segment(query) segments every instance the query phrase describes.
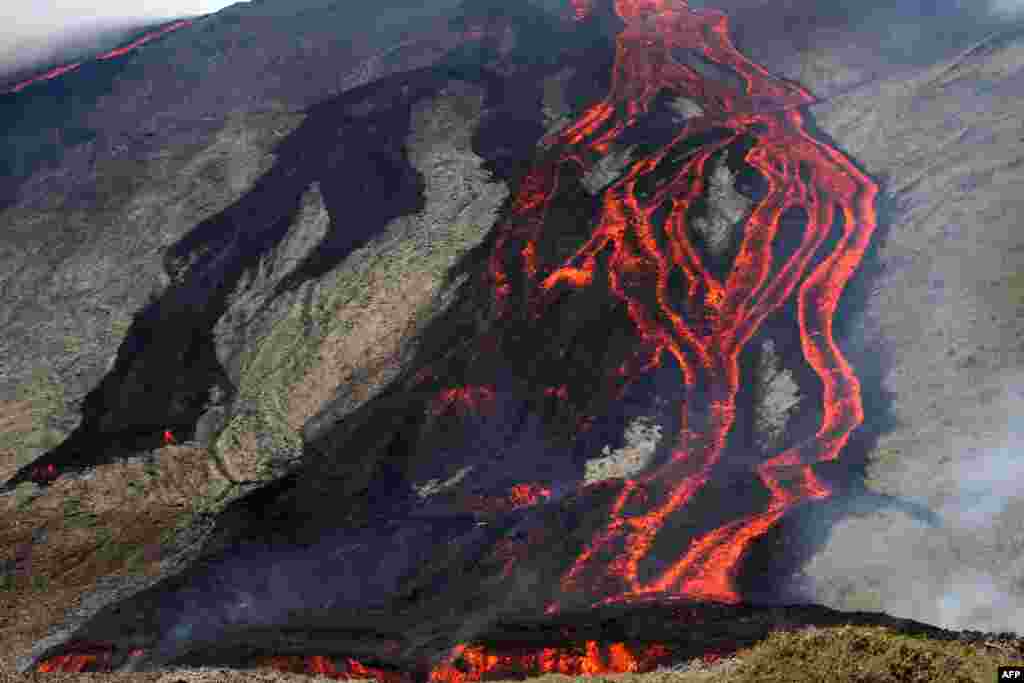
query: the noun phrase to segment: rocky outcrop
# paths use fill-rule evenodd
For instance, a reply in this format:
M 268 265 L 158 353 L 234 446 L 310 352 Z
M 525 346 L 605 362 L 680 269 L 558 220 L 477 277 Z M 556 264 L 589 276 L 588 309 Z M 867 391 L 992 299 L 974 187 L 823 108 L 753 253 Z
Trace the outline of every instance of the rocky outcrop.
M 622 447 L 612 450 L 608 445 L 602 449 L 601 457 L 591 458 L 585 464 L 584 482 L 588 484 L 615 478 L 629 478 L 645 470 L 653 463 L 656 451 L 662 439 L 661 426 L 649 418 L 637 418 L 627 426 L 623 436 L 625 443 Z
M 682 124 L 688 119 L 699 116 L 703 114 L 703 110 L 698 103 L 688 98 L 682 97 L 675 97 L 668 104 L 677 115 L 679 123 Z
M 10 416 L 28 410 L 33 419 L 16 422 L 0 436 L 0 450 L 21 466 L 54 447 L 81 425 L 82 400 L 112 368 L 136 313 L 161 296 L 170 282 L 160 263 L 160 253 L 193 226 L 227 207 L 274 161 L 273 148 L 278 140 L 301 124 L 302 114 L 281 110 L 231 118 L 208 144 L 185 146 L 148 158 L 104 161 L 91 170 L 93 205 L 77 205 L 74 197 L 55 195 L 49 208 L 13 207 L 0 215 L 5 236 L 0 251 L 5 264 L 0 280 L 7 304 L 0 313 L 5 332 L 0 342 L 0 392 L 11 404 Z M 134 399 L 146 406 L 152 397 L 151 389 L 140 385 Z M 174 427 L 174 418 L 164 417 L 165 425 Z M 107 429 L 125 429 L 124 423 Z
M 777 451 L 785 434 L 786 425 L 798 409 L 801 398 L 800 391 L 790 372 L 782 367 L 780 358 L 776 350 L 774 341 L 767 339 L 762 343 L 759 372 L 757 376 L 758 390 L 755 402 L 755 427 L 759 436 L 758 441 L 767 452 Z
M 570 113 L 566 92 L 567 83 L 574 73 L 574 69 L 566 68 L 543 80 L 543 96 L 541 108 L 541 112 L 544 117 L 545 130 L 548 135 L 555 133 L 570 122 Z
M 738 227 L 750 210 L 753 204 L 751 200 L 737 191 L 735 187 L 735 175 L 726 164 L 724 158 L 720 155 L 713 165 L 710 173 L 708 195 L 708 212 L 704 215 L 695 217 L 690 224 L 691 229 L 699 236 L 713 260 L 721 262 L 742 237 L 738 232 Z
M 394 219 L 367 245 L 358 249 L 316 281 L 278 295 L 281 285 L 323 240 L 330 220 L 316 186 L 311 187 L 293 227 L 277 247 L 263 256 L 239 281 L 215 330 L 220 358 L 239 393 L 224 430 L 216 440 L 216 450 L 237 478 L 251 480 L 264 477 L 267 453 L 279 467 L 301 455 L 304 438 L 315 438 L 322 424 L 333 424 L 359 408 L 403 372 L 417 350 L 415 340 L 421 328 L 446 310 L 454 291 L 462 282 L 444 283 L 444 274 L 469 250 L 476 246 L 494 223 L 498 207 L 508 195 L 507 187 L 492 180 L 470 147 L 482 107 L 484 91 L 468 82 L 450 81 L 439 95 L 416 103 L 403 150 L 424 184 L 423 212 Z

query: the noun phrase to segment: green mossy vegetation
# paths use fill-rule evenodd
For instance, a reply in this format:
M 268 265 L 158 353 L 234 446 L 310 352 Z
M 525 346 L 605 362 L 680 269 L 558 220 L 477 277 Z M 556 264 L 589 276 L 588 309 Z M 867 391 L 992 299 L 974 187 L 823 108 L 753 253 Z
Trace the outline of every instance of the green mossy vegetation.
M 1012 303 L 1018 306 L 1024 306 L 1024 271 L 1013 274 L 1006 281 L 1006 286 Z
M 997 666 L 1011 663 L 1007 658 L 981 652 L 967 644 L 903 635 L 881 627 L 842 626 L 835 628 L 806 630 L 795 632 L 777 632 L 753 649 L 734 676 L 719 679 L 733 683 L 805 683 L 828 681 L 846 681 L 862 683 L 930 683 L 937 681 L 956 683 L 970 683 L 996 680 Z
M 98 518 L 96 514 L 87 510 L 83 509 L 83 503 L 81 498 L 76 496 L 65 498 L 62 504 L 65 523 L 68 528 L 95 528 L 98 524 Z
M 903 457 L 903 453 L 901 449 L 893 446 L 885 446 L 876 449 L 869 457 L 869 465 L 865 481 L 865 485 L 869 488 L 878 489 L 882 486 L 882 482 L 878 475 L 887 470 L 891 471 Z
M 28 403 L 29 415 L 24 429 L 13 429 L 0 433 L 0 451 L 13 451 L 18 466 L 26 464 L 42 453 L 59 445 L 66 435 L 49 425 L 49 419 L 60 412 L 63 407 L 64 395 L 63 388 L 54 372 L 38 367 L 31 375 L 29 380 L 17 388 L 15 395 L 15 401 Z
M 288 425 L 289 398 L 291 387 L 300 382 L 315 362 L 324 339 L 331 334 L 345 336 L 354 330 L 357 323 L 351 319 L 351 311 L 368 310 L 377 298 L 394 299 L 383 290 L 410 281 L 436 279 L 440 284 L 450 266 L 484 237 L 487 228 L 470 221 L 456 221 L 444 230 L 419 230 L 403 238 L 385 236 L 354 252 L 340 265 L 321 279 L 309 310 L 302 305 L 303 296 L 296 296 L 292 307 L 267 335 L 243 354 L 241 377 L 236 405 L 246 407 L 233 417 L 215 442 L 212 450 L 218 454 L 241 447 L 245 434 L 259 434 L 263 443 L 269 442 L 268 456 L 260 459 L 262 478 L 271 478 L 280 474 L 280 463 L 302 455 L 302 435 Z M 420 323 L 428 312 L 424 310 L 415 317 Z M 350 312 L 342 318 L 342 308 Z
M 32 482 L 24 482 L 15 487 L 15 509 L 19 512 L 30 507 L 32 503 L 42 495 L 42 490 L 39 486 Z

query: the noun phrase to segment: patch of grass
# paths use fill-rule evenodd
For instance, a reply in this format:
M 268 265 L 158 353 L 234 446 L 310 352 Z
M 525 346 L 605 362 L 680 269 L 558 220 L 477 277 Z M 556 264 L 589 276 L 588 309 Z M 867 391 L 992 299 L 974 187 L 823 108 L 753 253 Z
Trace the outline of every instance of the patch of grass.
M 843 608 L 847 610 L 856 611 L 883 612 L 881 593 L 873 589 L 868 588 L 862 590 L 856 591 L 848 595 L 843 602 Z
M 72 355 L 78 354 L 82 348 L 82 339 L 73 335 L 66 335 L 63 339 L 63 344 L 65 353 Z
M 144 464 L 143 469 L 146 476 L 154 480 L 159 479 L 160 475 L 160 471 L 158 466 L 155 462 L 149 461 Z
M 62 508 L 65 524 L 70 528 L 95 528 L 98 524 L 98 519 L 97 515 L 82 508 L 82 499 L 76 496 L 72 496 L 65 499 L 62 504 Z
M 1019 306 L 1024 304 L 1024 271 L 1020 271 L 1010 276 L 1006 281 L 1006 285 L 1010 299 L 1015 304 Z
M 136 546 L 125 546 L 125 550 L 123 554 L 126 568 L 130 572 L 135 573 L 144 569 L 146 562 L 146 555 L 144 547 Z
M 130 496 L 142 496 L 145 492 L 145 486 L 141 482 L 134 480 L 129 480 L 126 485 L 126 490 Z
M 124 565 L 131 571 L 138 571 L 144 562 L 144 550 L 134 545 L 116 541 L 113 533 L 109 528 L 103 527 L 97 531 L 96 541 L 97 545 L 96 550 L 97 559 L 108 565 Z
M 36 592 L 44 592 L 48 590 L 50 584 L 49 577 L 41 573 L 34 573 L 31 578 L 30 583 L 32 590 Z
M 870 488 L 877 488 L 882 486 L 883 480 L 880 476 L 885 472 L 890 472 L 898 468 L 898 464 L 904 456 L 902 449 L 894 447 L 889 446 L 877 448 L 869 457 L 869 462 L 865 484 Z
M 0 418 L 3 427 L 0 431 L 0 450 L 13 452 L 18 463 L 23 464 L 37 455 L 38 450 L 49 450 L 60 443 L 65 435 L 48 424 L 49 418 L 62 410 L 64 398 L 63 387 L 56 375 L 47 369 L 37 368 L 31 375 L 29 380 L 17 387 L 15 401 L 3 409 L 20 413 L 7 421 Z
M 29 401 L 35 405 L 47 406 L 59 401 L 62 395 L 62 386 L 55 375 L 47 369 L 37 368 L 32 374 L 30 381 L 18 389 L 19 399 Z
M 110 333 L 117 339 L 124 339 L 128 332 L 132 324 L 132 318 L 125 316 L 120 316 L 112 319 L 110 325 Z
M 995 680 L 998 658 L 983 654 L 966 644 L 911 637 L 880 627 L 845 626 L 828 629 L 811 629 L 795 632 L 776 632 L 756 647 L 744 659 L 735 677 L 728 679 L 731 683 L 805 683 L 824 681 L 854 681 L 868 683 L 929 683 L 936 681 L 967 683 Z
M 26 510 L 36 500 L 42 495 L 42 490 L 35 484 L 31 482 L 24 482 L 15 488 L 15 509 L 18 511 Z

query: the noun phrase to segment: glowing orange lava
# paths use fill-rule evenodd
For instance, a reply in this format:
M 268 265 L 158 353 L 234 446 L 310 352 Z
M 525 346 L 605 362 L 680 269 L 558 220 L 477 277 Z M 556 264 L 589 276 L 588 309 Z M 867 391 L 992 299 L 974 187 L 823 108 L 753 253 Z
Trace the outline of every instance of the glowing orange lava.
M 797 504 L 831 495 L 815 475 L 812 464 L 835 459 L 864 418 L 859 382 L 832 337 L 833 318 L 843 289 L 860 262 L 876 226 L 876 184 L 840 152 L 808 134 L 800 108 L 814 99 L 804 88 L 776 78 L 741 55 L 729 40 L 727 16 L 715 10 L 692 10 L 684 0 L 615 0 L 613 7 L 626 26 L 618 36 L 610 93 L 546 142 L 549 151 L 520 181 L 508 219 L 500 226 L 489 265 L 497 317 L 507 316 L 517 299 L 534 319 L 566 292 L 606 281 L 611 294 L 623 303 L 640 339 L 634 356 L 616 367 L 614 381 L 622 383 L 661 365 L 667 353 L 681 370 L 680 428 L 670 461 L 641 477 L 622 482 L 612 501 L 607 522 L 595 533 L 562 576 L 563 592 L 596 592 L 601 602 L 687 598 L 739 602 L 734 576 L 747 549 Z M 822 382 L 822 419 L 817 433 L 755 468 L 771 498 L 763 511 L 724 524 L 692 540 L 673 562 L 646 578 L 639 569 L 669 517 L 679 513 L 710 478 L 735 421 L 740 353 L 768 316 L 780 310 L 795 295 L 802 354 Z M 548 208 L 557 193 L 563 166 L 575 165 L 587 171 L 664 91 L 692 100 L 702 108 L 663 149 L 632 163 L 625 175 L 604 192 L 601 212 L 587 241 L 569 258 L 558 264 L 544 264 L 539 246 Z M 460 644 L 429 676 L 434 683 L 453 683 L 543 673 L 578 675 L 652 670 L 671 654 L 665 646 L 587 643 L 579 648 L 546 648 L 524 654 Z M 768 188 L 751 210 L 730 273 L 722 282 L 713 275 L 688 233 L 688 211 L 706 191 L 706 166 L 721 152 L 741 139 L 753 141 L 743 160 L 762 175 Z M 408 675 L 324 657 L 270 657 L 258 664 L 294 672 L 317 673 L 340 679 L 373 677 L 384 683 L 406 683 Z M 490 387 L 458 387 L 441 391 L 433 410 L 477 411 L 495 399 Z M 541 484 L 520 484 L 505 496 L 475 501 L 491 512 L 536 504 L 552 494 Z M 802 208 L 807 218 L 802 234 L 784 236 L 800 243 L 786 261 L 778 264 L 773 248 L 783 213 Z M 672 55 L 675 50 L 689 51 L 738 75 L 741 89 L 710 81 Z M 526 539 L 499 541 L 490 556 L 505 568 L 544 542 L 533 531 Z M 50 659 L 38 670 L 84 670 L 96 655 L 72 655 Z M 693 137 L 714 129 L 728 132 L 680 159 L 671 157 Z M 594 0 L 570 0 L 576 21 L 588 20 Z M 666 181 L 647 183 L 666 158 L 679 166 Z M 544 394 L 565 402 L 567 387 L 546 387 Z M 669 278 L 680 277 L 686 297 L 673 296 Z M 608 490 L 608 482 L 583 489 L 586 496 Z M 660 224 L 653 216 L 664 207 L 668 214 Z M 413 382 L 435 377 L 424 369 Z M 841 218 L 837 240 L 827 239 Z
M 315 675 L 316 674 L 339 680 L 358 679 L 375 679 L 381 683 L 411 683 L 411 678 L 404 673 L 365 666 L 355 659 L 343 659 L 340 664 L 330 657 L 322 656 L 275 656 L 260 658 L 256 661 L 256 667 L 268 667 L 283 672 Z
M 158 30 L 147 34 L 135 40 L 124 46 L 120 47 L 99 55 L 96 59 L 101 60 L 105 60 L 124 55 L 128 52 L 172 31 L 191 25 L 192 21 L 188 20 L 182 20 L 165 26 Z
M 106 60 L 121 56 L 161 36 L 192 24 L 193 20 L 181 20 L 167 25 L 155 31 L 146 34 L 124 46 L 111 50 L 96 57 L 95 60 Z M 10 88 L 5 92 L 10 93 L 19 92 L 33 83 L 54 79 L 64 74 L 78 69 L 85 62 L 75 62 L 52 69 L 46 72 L 20 82 Z
M 534 650 L 504 651 L 477 645 L 460 645 L 455 647 L 445 661 L 433 667 L 429 674 L 429 680 L 436 683 L 464 683 L 496 678 L 559 673 L 570 675 L 596 675 L 600 674 L 650 671 L 665 663 L 671 656 L 671 651 L 662 644 L 628 644 L 620 642 L 601 644 L 596 641 L 587 641 L 578 646 L 552 647 Z M 297 655 L 258 657 L 252 666 L 272 668 L 282 672 L 325 676 L 337 680 L 360 679 L 374 679 L 382 683 L 413 683 L 414 677 L 408 673 L 365 665 L 355 659 Z M 38 665 L 36 670 L 41 673 L 63 672 L 72 673 L 107 671 L 111 670 L 109 650 L 88 654 L 70 654 L 53 657 Z M 142 650 L 132 650 L 131 657 L 142 655 Z
M 726 14 L 712 10 L 693 10 L 682 0 L 616 0 L 615 10 L 626 26 L 618 36 L 610 93 L 569 126 L 544 142 L 550 150 L 520 183 L 509 218 L 501 227 L 490 263 L 497 316 L 508 315 L 513 290 L 534 319 L 567 289 L 587 288 L 604 277 L 612 294 L 624 304 L 640 338 L 639 350 L 615 372 L 624 382 L 660 364 L 667 353 L 681 369 L 685 395 L 681 408 L 682 427 L 670 461 L 639 479 L 625 481 L 603 529 L 597 532 L 562 578 L 562 591 L 599 590 L 607 602 L 659 595 L 681 595 L 737 603 L 734 576 L 745 551 L 795 504 L 831 494 L 812 472 L 812 463 L 835 459 L 863 417 L 859 383 L 832 337 L 832 319 L 844 286 L 860 262 L 876 225 L 876 185 L 844 155 L 808 134 L 799 108 L 814 101 L 804 88 L 776 78 L 740 54 L 729 40 Z M 823 384 L 823 418 L 816 435 L 761 464 L 756 471 L 772 497 L 764 512 L 730 522 L 694 540 L 676 561 L 652 578 L 642 579 L 639 567 L 667 519 L 680 511 L 709 479 L 734 423 L 741 351 L 766 318 L 790 300 L 795 289 L 802 353 Z M 538 243 L 563 166 L 573 163 L 586 171 L 663 91 L 697 102 L 703 114 L 690 118 L 671 144 L 636 162 L 604 193 L 602 211 L 587 242 L 561 264 L 540 264 Z M 721 282 L 711 273 L 687 231 L 687 213 L 705 191 L 708 162 L 740 139 L 754 141 L 743 159 L 767 181 L 767 191 L 751 210 L 730 274 Z M 637 187 L 670 155 L 694 136 L 714 129 L 729 133 L 684 157 L 674 175 L 642 193 Z M 785 211 L 803 208 L 807 220 L 799 246 L 786 262 L 775 265 L 772 247 Z M 689 51 L 732 71 L 743 81 L 742 90 L 709 80 L 673 56 L 675 50 Z M 828 254 L 818 254 L 839 217 L 843 230 Z M 670 276 L 682 276 L 687 295 L 680 301 L 669 293 Z M 586 20 L 593 2 L 572 2 L 578 20 Z M 652 217 L 661 208 L 669 210 L 662 226 Z M 566 393 L 549 389 L 545 393 L 564 399 Z M 814 257 L 824 257 L 807 273 Z
M 491 679 L 559 673 L 572 676 L 651 671 L 667 660 L 671 653 L 664 645 L 650 645 L 630 646 L 622 642 L 602 645 L 595 641 L 588 641 L 580 647 L 545 648 L 531 652 L 503 653 L 476 646 L 460 646 L 454 649 L 449 662 L 435 667 L 430 674 L 430 681 L 437 683 L 461 683 Z
M 465 495 L 461 499 L 461 507 L 469 511 L 481 514 L 497 514 L 535 505 L 551 497 L 551 490 L 543 485 L 535 483 L 521 483 L 513 486 L 505 496 L 488 496 L 476 494 Z
M 430 670 L 429 680 L 434 683 L 464 683 L 490 679 L 558 673 L 569 675 L 597 675 L 601 674 L 651 671 L 666 661 L 672 653 L 665 646 L 657 644 L 631 645 L 624 643 L 599 644 L 595 641 L 589 641 L 577 647 L 544 648 L 533 651 L 500 651 L 473 645 L 461 645 L 456 647 L 445 661 Z M 333 679 L 372 678 L 384 683 L 411 683 L 412 677 L 403 673 L 365 666 L 354 659 L 346 659 L 340 664 L 327 657 L 268 657 L 259 659 L 256 665 L 292 673 L 321 674 Z
M 110 670 L 112 652 L 112 648 L 96 645 L 81 644 L 75 653 L 52 657 L 40 663 L 36 668 L 37 672 L 46 673 L 56 672 L 75 673 L 105 671 Z
M 446 389 L 438 395 L 434 405 L 433 411 L 435 415 L 441 415 L 454 408 L 461 415 L 473 413 L 479 413 L 487 409 L 493 402 L 495 398 L 495 392 L 493 388 L 485 386 L 465 386 Z

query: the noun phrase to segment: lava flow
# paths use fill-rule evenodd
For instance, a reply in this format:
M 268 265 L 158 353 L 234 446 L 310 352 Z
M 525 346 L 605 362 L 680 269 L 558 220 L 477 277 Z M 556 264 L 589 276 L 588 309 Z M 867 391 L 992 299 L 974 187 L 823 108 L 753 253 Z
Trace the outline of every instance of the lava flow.
M 833 338 L 833 319 L 842 291 L 863 257 L 877 223 L 874 204 L 879 188 L 843 154 L 809 134 L 800 108 L 814 100 L 805 89 L 775 77 L 740 54 L 729 39 L 727 16 L 715 10 L 692 10 L 684 0 L 615 0 L 614 9 L 626 26 L 618 36 L 610 93 L 545 142 L 547 151 L 523 179 L 497 235 L 488 270 L 497 318 L 511 316 L 517 303 L 523 318 L 537 320 L 569 291 L 602 286 L 624 306 L 639 338 L 636 351 L 611 373 L 614 387 L 633 380 L 670 359 L 680 368 L 683 399 L 679 408 L 680 426 L 668 461 L 637 479 L 624 479 L 611 504 L 608 518 L 562 575 L 560 586 L 565 594 L 593 592 L 600 602 L 688 599 L 737 604 L 736 572 L 748 548 L 796 505 L 832 494 L 815 476 L 812 464 L 836 459 L 864 417 L 859 383 Z M 765 321 L 795 296 L 801 351 L 822 384 L 822 420 L 815 434 L 766 460 L 755 469 L 770 498 L 763 511 L 733 520 L 693 539 L 667 566 L 640 569 L 666 522 L 683 510 L 710 478 L 736 419 L 740 353 Z M 567 169 L 589 170 L 665 91 L 701 107 L 667 146 L 633 162 L 626 173 L 603 192 L 600 214 L 584 244 L 568 260 L 546 263 L 541 241 L 546 216 Z M 581 648 L 546 648 L 530 653 L 505 653 L 462 644 L 428 676 L 437 683 L 450 683 L 551 672 L 575 675 L 650 670 L 669 653 L 664 646 L 587 643 Z M 689 213 L 707 191 L 706 167 L 732 144 L 745 144 L 744 163 L 759 173 L 768 187 L 750 210 L 728 276 L 718 279 L 690 234 Z M 270 666 L 340 678 L 373 677 L 385 683 L 404 683 L 408 675 L 320 657 L 276 657 L 265 660 Z M 477 411 L 492 401 L 491 388 L 472 386 L 444 390 L 435 403 L 436 413 Z M 738 75 L 742 88 L 712 81 L 675 57 L 680 52 L 694 54 Z M 544 542 L 536 535 L 500 545 L 493 556 L 507 576 L 510 565 Z M 539 484 L 515 489 L 497 507 L 520 507 L 551 497 L 550 491 Z M 807 216 L 801 234 L 779 236 L 782 216 L 795 208 Z M 595 0 L 570 0 L 576 21 L 586 22 Z M 782 263 L 772 247 L 777 238 L 800 242 Z M 550 400 L 567 401 L 573 392 L 561 385 L 543 390 Z M 607 495 L 603 486 L 586 488 L 581 495 Z M 434 375 L 427 369 L 415 377 L 423 382 Z
M 488 679 L 497 680 L 555 673 L 573 676 L 648 672 L 665 662 L 672 654 L 664 645 L 656 644 L 630 646 L 622 642 L 603 645 L 591 639 L 578 647 L 552 647 L 530 652 L 502 652 L 479 646 L 458 646 L 453 651 L 448 661 L 433 668 L 428 679 L 433 683 L 461 683 Z
M 466 511 L 484 515 L 494 515 L 536 505 L 550 498 L 552 490 L 538 483 L 521 483 L 513 486 L 505 496 L 488 496 L 477 494 L 469 494 L 460 497 L 460 507 Z
M 571 125 L 544 141 L 549 152 L 528 172 L 514 197 L 511 214 L 499 231 L 489 267 L 498 318 L 509 315 L 516 300 L 534 321 L 568 290 L 588 288 L 606 273 L 608 290 L 623 303 L 641 341 L 639 350 L 614 373 L 620 385 L 661 364 L 667 353 L 681 369 L 684 397 L 681 407 L 681 427 L 669 461 L 638 479 L 625 481 L 605 523 L 562 577 L 562 591 L 600 590 L 604 602 L 675 595 L 727 602 L 739 602 L 734 576 L 745 551 L 795 504 L 831 495 L 815 476 L 811 463 L 835 459 L 863 418 L 859 382 L 832 337 L 832 321 L 843 287 L 858 266 L 876 226 L 876 185 L 840 152 L 810 135 L 799 108 L 814 101 L 805 89 L 777 78 L 741 55 L 730 41 L 726 14 L 712 10 L 694 10 L 681 0 L 616 0 L 614 9 L 626 26 L 618 36 L 610 93 Z M 640 565 L 667 519 L 681 511 L 710 477 L 734 422 L 741 351 L 765 319 L 789 301 L 795 289 L 802 352 L 823 384 L 823 417 L 817 434 L 760 464 L 756 472 L 772 497 L 763 512 L 732 521 L 699 537 L 671 564 L 650 577 L 641 577 Z M 563 263 L 540 263 L 540 240 L 547 212 L 567 166 L 588 170 L 663 92 L 693 101 L 701 109 L 666 147 L 632 163 L 625 175 L 605 190 L 600 215 L 587 242 Z M 730 272 L 724 282 L 713 275 L 688 233 L 688 212 L 707 189 L 705 166 L 732 143 L 750 143 L 743 160 L 767 182 L 767 191 L 751 210 Z M 807 220 L 798 246 L 784 263 L 774 263 L 773 247 L 784 212 L 802 208 Z M 680 52 L 694 54 L 740 76 L 742 89 L 709 80 L 674 56 Z M 576 20 L 585 21 L 594 2 L 573 1 Z M 682 280 L 686 296 L 672 296 L 669 280 Z M 839 234 L 829 252 L 821 248 L 838 222 Z M 655 180 L 654 171 L 669 167 L 678 167 L 667 180 Z M 700 135 L 713 140 L 691 150 L 693 140 Z M 658 210 L 668 210 L 663 223 L 655 220 Z
M 456 647 L 446 661 L 432 668 L 428 679 L 433 683 L 464 683 L 550 673 L 558 673 L 577 676 L 650 671 L 665 662 L 672 655 L 669 649 L 660 644 L 630 645 L 623 643 L 600 644 L 595 641 L 587 641 L 576 647 L 553 647 L 529 651 L 508 651 L 476 645 Z M 258 666 L 267 666 L 284 672 L 317 674 L 336 679 L 373 678 L 382 683 L 410 683 L 413 679 L 409 674 L 365 666 L 356 660 L 346 659 L 337 664 L 333 658 L 319 656 L 305 657 L 293 656 L 289 657 L 270 657 L 259 660 Z
M 121 56 L 161 36 L 192 24 L 193 20 L 181 20 L 164 26 L 154 31 L 147 33 L 140 37 L 121 47 L 114 49 L 95 57 L 96 60 L 107 60 Z M 60 66 L 43 73 L 22 81 L 9 88 L 5 93 L 17 93 L 34 83 L 53 79 L 79 68 L 85 62 L 76 62 Z
M 37 672 L 46 673 L 62 672 L 69 673 L 78 673 L 110 670 L 113 651 L 112 647 L 99 644 L 87 643 L 78 643 L 73 646 L 73 653 L 52 657 L 40 663 L 36 668 Z

